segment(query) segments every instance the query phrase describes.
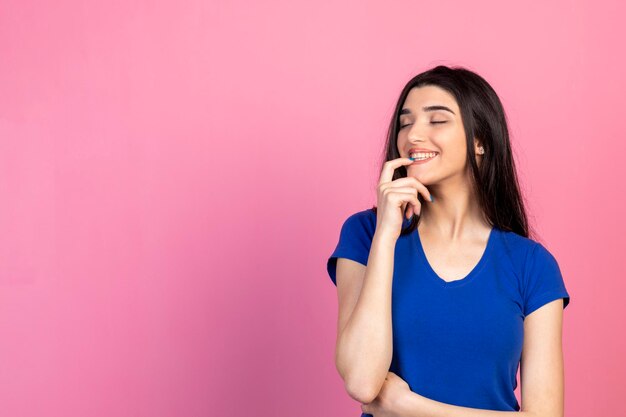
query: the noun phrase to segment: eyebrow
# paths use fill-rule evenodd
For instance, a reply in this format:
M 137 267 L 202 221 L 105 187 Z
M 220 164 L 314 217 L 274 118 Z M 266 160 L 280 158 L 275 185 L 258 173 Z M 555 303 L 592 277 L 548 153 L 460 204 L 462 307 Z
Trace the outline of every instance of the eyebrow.
M 455 114 L 451 109 L 445 106 L 441 105 L 433 105 L 431 106 L 427 106 L 422 108 L 423 111 L 427 112 L 431 111 L 442 110 L 447 111 L 453 114 Z M 403 109 L 402 109 L 399 115 L 410 114 L 411 114 L 411 110 L 409 108 L 405 108 Z

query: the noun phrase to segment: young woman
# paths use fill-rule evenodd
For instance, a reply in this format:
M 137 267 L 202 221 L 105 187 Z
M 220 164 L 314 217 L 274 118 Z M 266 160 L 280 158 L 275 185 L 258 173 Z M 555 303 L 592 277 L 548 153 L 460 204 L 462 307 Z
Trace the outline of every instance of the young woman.
M 569 298 L 557 261 L 544 245 L 529 237 L 527 219 L 514 165 L 505 113 L 497 94 L 483 78 L 465 68 L 438 66 L 412 78 L 401 92 L 388 133 L 385 157 L 377 189 L 377 206 L 350 215 L 342 226 L 338 243 L 327 264 L 328 272 L 338 291 L 339 311 L 335 362 L 349 395 L 362 404 L 362 416 L 388 417 L 448 416 L 463 417 L 501 417 L 518 410 L 530 417 L 563 417 L 564 407 L 564 375 L 562 349 L 562 320 Z M 520 370 L 522 408 L 514 395 L 518 366 Z

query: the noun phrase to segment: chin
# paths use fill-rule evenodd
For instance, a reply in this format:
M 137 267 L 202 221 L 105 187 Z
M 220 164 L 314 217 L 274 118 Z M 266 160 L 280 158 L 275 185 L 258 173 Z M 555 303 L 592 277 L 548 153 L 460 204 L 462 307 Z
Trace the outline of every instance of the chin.
M 432 179 L 430 179 L 428 175 L 421 174 L 417 174 L 413 172 L 407 172 L 407 176 L 416 178 L 418 181 L 424 185 L 428 185 L 433 183 Z

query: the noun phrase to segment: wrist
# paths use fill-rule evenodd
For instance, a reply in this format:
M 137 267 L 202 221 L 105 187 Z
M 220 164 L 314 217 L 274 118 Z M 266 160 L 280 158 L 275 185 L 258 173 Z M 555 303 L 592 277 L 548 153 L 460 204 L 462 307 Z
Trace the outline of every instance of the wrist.
M 395 248 L 396 243 L 398 238 L 397 236 L 389 232 L 385 232 L 380 230 L 376 230 L 373 237 L 372 245 Z
M 440 412 L 433 401 L 433 400 L 418 394 L 412 391 L 402 398 L 398 406 L 399 414 L 404 417 L 410 417 L 418 415 L 421 417 L 436 417 L 440 415 Z
M 414 392 L 408 390 L 408 393 L 400 398 L 397 405 L 398 414 L 402 416 L 408 417 L 413 415 L 412 412 L 419 409 L 419 405 L 418 401 L 419 399 Z

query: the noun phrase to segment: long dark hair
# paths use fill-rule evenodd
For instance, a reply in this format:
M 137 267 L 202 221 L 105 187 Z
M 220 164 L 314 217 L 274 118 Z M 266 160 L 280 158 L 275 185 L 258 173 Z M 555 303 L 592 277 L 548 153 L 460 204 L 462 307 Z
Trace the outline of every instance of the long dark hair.
M 524 237 L 529 237 L 529 227 L 525 208 L 519 185 L 510 142 L 506 117 L 501 101 L 492 87 L 479 75 L 463 67 L 449 67 L 440 65 L 414 76 L 405 86 L 398 99 L 388 131 L 381 167 L 384 162 L 401 157 L 396 144 L 399 127 L 399 114 L 407 96 L 412 88 L 430 85 L 442 88 L 454 96 L 461 112 L 466 139 L 467 151 L 467 162 L 471 168 L 471 179 L 477 188 L 478 202 L 486 218 L 493 226 L 506 231 L 512 231 Z M 474 149 L 474 137 L 478 138 L 485 150 L 480 168 L 476 163 Z M 415 231 L 421 217 L 414 214 L 409 225 L 403 228 L 401 236 Z M 408 176 L 406 167 L 402 166 L 395 171 L 392 180 Z M 425 204 L 422 196 L 418 193 L 420 203 Z M 371 209 L 376 212 L 377 206 Z

